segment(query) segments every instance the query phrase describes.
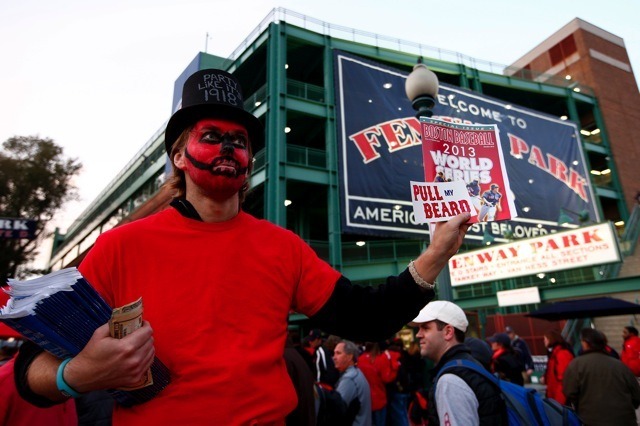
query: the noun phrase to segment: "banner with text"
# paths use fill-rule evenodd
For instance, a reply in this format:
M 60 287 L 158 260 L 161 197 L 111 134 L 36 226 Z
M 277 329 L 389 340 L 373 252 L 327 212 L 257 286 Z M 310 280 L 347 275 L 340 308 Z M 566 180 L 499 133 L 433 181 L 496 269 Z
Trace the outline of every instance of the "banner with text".
M 11 218 L 1 217 L 0 220 L 0 239 L 28 239 L 30 240 L 35 239 L 35 235 L 37 226 L 37 221 L 32 219 Z
M 474 250 L 453 256 L 449 261 L 450 274 L 452 286 L 457 286 L 483 282 L 487 282 L 516 277 L 610 263 L 619 262 L 621 258 L 616 236 L 612 224 L 608 222 L 506 244 L 495 245 L 485 249 Z
M 405 81 L 408 74 L 337 50 L 334 54 L 342 227 L 344 232 L 370 235 L 415 237 L 429 235 L 428 225 L 416 222 L 408 188 L 410 181 L 422 182 L 424 173 L 420 124 L 405 93 Z M 559 118 L 515 105 L 464 89 L 440 83 L 433 118 L 458 124 L 485 124 L 497 126 L 505 164 L 510 183 L 510 192 L 518 217 L 509 221 L 475 223 L 467 234 L 468 239 L 481 240 L 485 231 L 499 238 L 507 229 L 516 238 L 537 236 L 564 229 L 557 224 L 561 213 L 586 211 L 593 222 L 600 222 L 576 125 Z M 443 174 L 470 176 L 477 164 L 459 164 L 454 155 L 440 158 Z

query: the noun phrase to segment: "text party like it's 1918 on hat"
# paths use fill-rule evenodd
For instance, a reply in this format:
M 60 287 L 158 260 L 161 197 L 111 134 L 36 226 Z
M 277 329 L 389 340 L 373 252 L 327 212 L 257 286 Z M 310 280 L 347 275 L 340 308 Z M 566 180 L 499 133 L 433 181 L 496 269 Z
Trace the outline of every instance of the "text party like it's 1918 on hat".
M 262 145 L 264 140 L 264 129 L 258 118 L 244 109 L 244 99 L 239 81 L 231 74 L 222 70 L 214 69 L 205 69 L 193 73 L 185 82 L 183 87 L 181 108 L 173 114 L 168 123 L 165 132 L 165 147 L 168 155 L 171 155 L 171 148 L 184 130 L 200 120 L 208 118 L 227 119 L 243 125 L 247 130 L 250 141 L 253 145 Z

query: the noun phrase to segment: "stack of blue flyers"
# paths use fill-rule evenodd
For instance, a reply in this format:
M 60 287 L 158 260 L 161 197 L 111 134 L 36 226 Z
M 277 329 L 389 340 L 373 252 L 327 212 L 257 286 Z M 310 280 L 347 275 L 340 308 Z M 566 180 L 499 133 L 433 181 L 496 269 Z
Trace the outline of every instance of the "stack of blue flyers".
M 109 321 L 113 310 L 87 281 L 76 268 L 66 268 L 35 279 L 23 281 L 9 280 L 10 289 L 6 292 L 11 296 L 5 307 L 0 309 L 0 320 L 45 350 L 62 359 L 77 355 L 88 342 L 96 329 Z M 118 390 L 108 390 L 121 406 L 130 406 L 143 403 L 153 398 L 170 383 L 170 373 L 166 366 L 156 356 L 151 368 L 153 384 L 142 388 L 128 391 Z

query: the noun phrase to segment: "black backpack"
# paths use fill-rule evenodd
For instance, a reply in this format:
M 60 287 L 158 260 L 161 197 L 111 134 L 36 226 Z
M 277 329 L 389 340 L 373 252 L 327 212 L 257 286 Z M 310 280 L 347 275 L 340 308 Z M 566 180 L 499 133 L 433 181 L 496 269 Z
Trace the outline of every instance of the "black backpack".
M 355 397 L 348 406 L 337 391 L 327 389 L 315 384 L 315 388 L 318 395 L 319 403 L 319 407 L 316 426 L 351 426 L 360 410 L 361 402 Z

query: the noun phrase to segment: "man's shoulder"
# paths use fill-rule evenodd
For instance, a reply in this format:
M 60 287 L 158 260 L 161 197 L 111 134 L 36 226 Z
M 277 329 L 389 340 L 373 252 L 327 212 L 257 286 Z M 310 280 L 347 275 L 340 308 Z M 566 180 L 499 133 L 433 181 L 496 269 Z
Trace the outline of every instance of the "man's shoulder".
M 283 237 L 295 239 L 301 239 L 298 235 L 292 231 L 288 229 L 284 228 L 265 219 L 257 218 L 248 213 L 243 212 L 244 217 L 246 221 L 250 226 L 254 232 L 275 234 L 279 237 Z
M 454 396 L 461 398 L 466 395 L 473 395 L 473 398 L 477 399 L 475 393 L 470 384 L 458 375 L 452 372 L 447 372 L 442 374 L 438 381 L 437 390 L 437 395 Z
M 357 367 L 351 367 L 353 368 L 349 368 L 344 372 L 343 377 L 346 379 L 354 379 L 360 375 L 362 375 L 362 371 Z
M 482 373 L 464 365 L 455 365 L 447 366 L 450 362 L 460 360 L 466 360 L 478 366 L 481 371 L 486 371 L 486 369 L 474 358 L 469 354 L 462 352 L 463 353 L 458 353 L 453 356 L 443 365 L 448 367 L 440 370 L 440 376 L 438 379 L 438 387 L 440 382 L 445 376 L 456 376 L 466 383 L 472 390 L 477 387 L 487 384 L 491 387 L 493 387 L 488 378 Z M 451 380 L 451 377 L 448 377 L 447 380 Z
M 344 373 L 345 378 L 355 381 L 363 381 L 368 384 L 367 380 L 364 374 L 360 368 L 359 367 L 355 367 L 348 370 Z
M 602 368 L 604 365 L 621 363 L 620 361 L 611 356 L 601 352 L 586 352 L 575 358 L 571 363 L 577 368 L 591 368 L 593 367 L 598 368 Z
M 123 224 L 104 232 L 100 236 L 101 239 L 106 239 L 116 237 L 120 237 L 126 235 L 135 234 L 150 227 L 161 226 L 165 226 L 163 224 L 170 220 L 172 207 L 145 217 Z

